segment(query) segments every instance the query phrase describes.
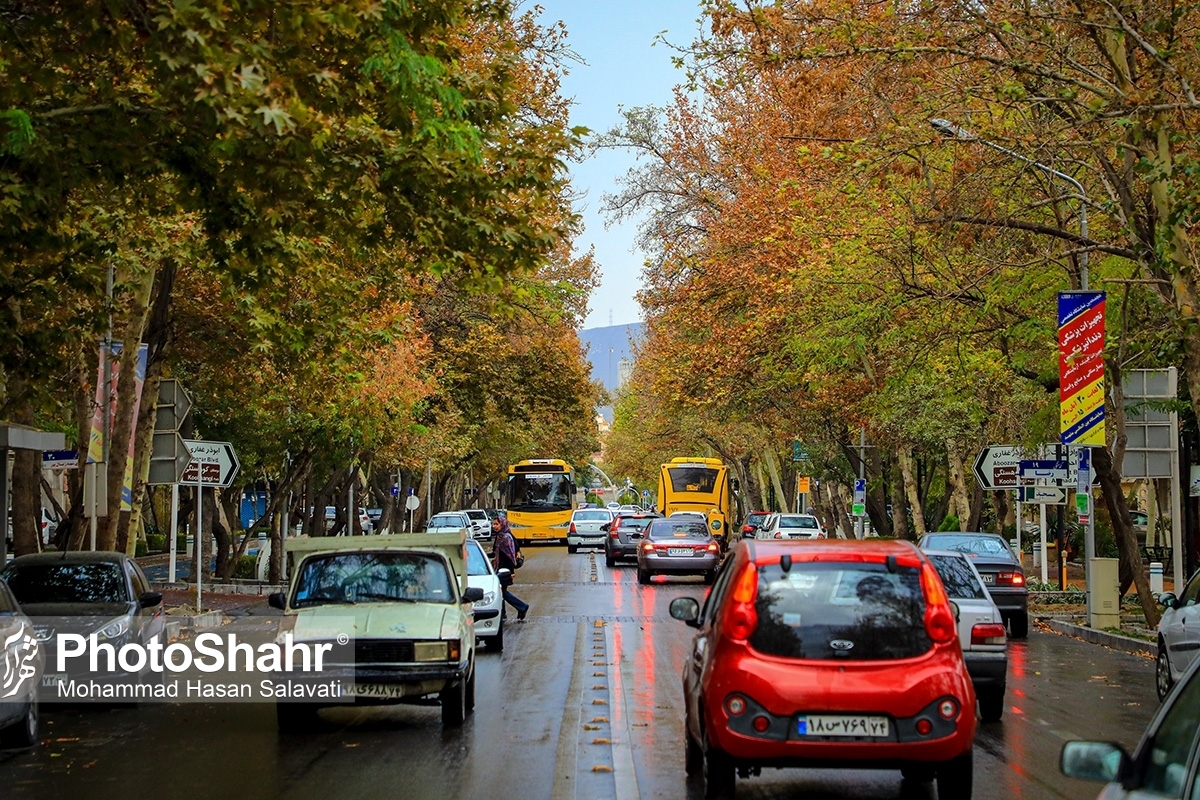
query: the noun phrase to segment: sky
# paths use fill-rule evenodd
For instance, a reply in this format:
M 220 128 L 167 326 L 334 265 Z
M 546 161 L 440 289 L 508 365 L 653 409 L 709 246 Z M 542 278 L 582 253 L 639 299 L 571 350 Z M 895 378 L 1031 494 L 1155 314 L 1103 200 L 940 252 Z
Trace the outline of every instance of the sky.
M 572 64 L 562 83 L 562 93 L 575 101 L 571 124 L 585 126 L 597 133 L 604 133 L 621 123 L 620 107 L 663 106 L 671 101 L 673 87 L 684 80 L 683 72 L 671 64 L 672 48 L 654 41 L 661 32 L 671 44 L 687 45 L 696 37 L 700 13 L 698 0 L 536 0 L 544 10 L 541 19 L 543 26 L 561 20 L 566 24 L 572 48 L 586 64 Z M 583 196 L 575 208 L 583 216 L 584 230 L 574 243 L 577 255 L 594 246 L 602 281 L 591 297 L 584 329 L 641 322 L 641 310 L 635 295 L 640 286 L 644 254 L 635 247 L 637 220 L 629 220 L 606 228 L 601 206 L 603 195 L 618 190 L 616 180 L 637 162 L 633 153 L 606 150 L 581 163 L 570 164 L 574 190 Z

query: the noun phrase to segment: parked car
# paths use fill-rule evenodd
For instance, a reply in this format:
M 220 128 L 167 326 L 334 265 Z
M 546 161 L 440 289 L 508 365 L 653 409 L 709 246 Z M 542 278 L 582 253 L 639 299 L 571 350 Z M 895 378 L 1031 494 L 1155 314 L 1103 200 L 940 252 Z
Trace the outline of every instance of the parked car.
M 33 677 L 24 684 L 16 683 L 11 687 L 5 686 L 5 693 L 12 692 L 12 699 L 0 700 L 0 749 L 27 748 L 38 744 L 39 720 L 39 684 L 35 682 L 44 669 L 44 653 L 38 645 L 33 624 L 21 610 L 15 597 L 4 581 L 0 580 L 0 663 L 6 665 L 3 674 L 7 678 L 9 669 L 14 669 L 13 675 L 19 675 L 22 667 L 34 669 Z
M 374 529 L 378 529 L 383 513 L 383 509 L 379 508 L 367 508 L 365 512 Z
M 606 534 L 604 526 L 612 521 L 616 513 L 608 509 L 576 509 L 572 514 L 568 529 L 567 545 L 569 553 L 573 554 L 577 552 L 580 547 L 598 547 L 603 545 Z
M 1187 798 L 1191 800 L 1200 797 L 1200 772 L 1193 766 L 1200 757 L 1200 738 L 1195 734 L 1200 727 L 1200 680 L 1197 660 L 1188 668 L 1149 725 L 1137 748 L 1130 756 L 1119 743 L 1093 741 L 1069 741 L 1063 747 L 1060 757 L 1060 771 L 1068 776 L 1107 784 L 1098 796 L 1098 800 L 1137 800 L 1155 798 Z
M 1007 540 L 997 534 L 966 532 L 941 532 L 927 534 L 920 539 L 919 546 L 925 550 L 947 550 L 963 552 L 970 558 L 983 579 L 985 585 L 1008 625 L 1012 638 L 1026 638 L 1028 631 L 1028 591 L 1022 566 L 1019 559 L 1012 551 Z
M 95 683 L 126 684 L 148 681 L 156 677 L 147 663 L 139 672 L 129 672 L 119 667 L 112 671 L 90 672 L 86 659 L 74 659 L 65 672 L 58 671 L 54 643 L 59 633 L 72 633 L 87 636 L 95 634 L 119 651 L 126 643 L 148 646 L 153 640 L 165 645 L 165 613 L 162 594 L 153 591 L 143 571 L 134 559 L 117 552 L 62 552 L 21 556 L 7 565 L 0 573 L 24 613 L 32 620 L 49 671 L 42 674 L 41 689 L 45 694 L 54 694 L 60 682 L 77 679 Z
M 767 511 L 751 511 L 743 521 L 740 530 L 743 538 L 753 538 L 758 527 L 768 518 L 772 516 L 773 512 Z
M 753 535 L 755 539 L 823 539 L 827 537 L 819 521 L 815 516 L 808 514 L 773 514 L 760 524 Z
M 645 529 L 642 540 L 638 548 L 638 582 L 648 585 L 655 574 L 702 575 L 706 583 L 712 583 L 721 562 L 721 546 L 719 541 L 713 537 L 703 520 L 698 521 L 685 514 L 678 514 L 668 518 L 653 520 Z
M 359 508 L 357 512 L 358 513 L 359 527 L 362 534 L 372 534 L 375 527 L 370 518 L 366 509 Z M 336 506 L 325 506 L 325 527 L 326 531 L 332 530 L 336 525 L 338 510 Z M 347 528 L 340 531 L 343 535 L 352 533 Z
M 653 520 L 662 518 L 657 513 L 645 511 L 630 513 L 618 513 L 610 524 L 600 526 L 607 533 L 604 542 L 606 567 L 613 568 L 619 559 L 637 559 L 638 546 L 642 539 L 645 529 Z
M 926 551 L 926 555 L 937 570 L 950 599 L 957 607 L 958 634 L 963 656 L 978 699 L 981 720 L 994 723 L 1002 718 L 1008 664 L 1005 626 L 1002 616 L 983 583 L 982 577 L 966 554 L 954 551 Z
M 471 604 L 485 598 L 484 589 L 469 586 L 464 558 L 467 534 L 461 527 L 452 534 L 407 534 L 373 537 L 325 537 L 288 540 L 287 549 L 298 559 L 288 592 L 269 595 L 270 606 L 284 610 L 283 629 L 291 631 L 292 642 L 311 643 L 328 641 L 330 617 L 349 618 L 355 634 L 352 652 L 327 658 L 323 671 L 310 673 L 313 683 L 339 682 L 358 704 L 439 703 L 444 727 L 460 727 L 475 705 L 475 636 Z M 278 699 L 275 704 L 280 732 L 302 732 L 318 723 L 319 701 Z M 292 682 L 302 678 L 293 672 Z
M 491 525 L 491 519 L 485 511 L 481 509 L 465 509 L 460 512 L 465 514 L 471 526 L 470 530 L 473 538 L 480 540 L 489 540 L 492 538 Z
M 975 696 L 958 641 L 953 609 L 934 568 L 926 556 L 909 542 L 876 539 L 868 541 L 824 540 L 803 545 L 775 540 L 743 540 L 734 545 L 718 582 L 704 602 L 685 596 L 670 603 L 670 615 L 698 629 L 683 668 L 685 768 L 688 775 L 705 774 L 707 797 L 733 797 L 736 778 L 764 767 L 876 768 L 897 769 L 909 780 L 936 780 L 939 800 L 969 800 L 972 793 Z
M 452 533 L 460 530 L 464 531 L 469 535 L 473 533 L 473 527 L 464 512 L 442 512 L 434 515 L 429 521 L 426 527 L 425 533 Z
M 491 509 L 484 509 L 485 514 L 488 516 L 490 527 L 490 520 L 498 518 L 506 518 L 506 509 L 489 508 Z
M 1200 572 L 1196 572 L 1187 582 L 1180 593 L 1166 592 L 1158 595 L 1158 601 L 1164 608 L 1158 627 L 1156 669 L 1156 690 L 1160 701 L 1164 700 L 1181 675 L 1187 672 L 1200 650 Z
M 473 603 L 474 625 L 476 636 L 491 650 L 502 651 L 504 644 L 504 601 L 500 582 L 490 558 L 486 555 L 478 541 L 472 539 L 466 542 L 468 586 L 482 589 L 483 597 Z

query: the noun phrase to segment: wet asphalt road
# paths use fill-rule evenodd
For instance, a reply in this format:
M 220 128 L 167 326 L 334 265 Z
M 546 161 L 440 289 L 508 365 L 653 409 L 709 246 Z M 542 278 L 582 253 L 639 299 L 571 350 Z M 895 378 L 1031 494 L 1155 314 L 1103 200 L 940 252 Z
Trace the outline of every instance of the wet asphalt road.
M 0 754 L 0 797 L 115 800 L 144 795 L 160 800 L 415 798 L 503 798 L 571 800 L 702 797 L 702 785 L 684 779 L 680 670 L 689 647 L 691 629 L 667 616 L 669 600 L 682 595 L 702 596 L 706 588 L 695 578 L 639 587 L 632 565 L 606 570 L 601 554 L 568 555 L 563 547 L 524 548 L 528 559 L 514 590 L 533 605 L 527 622 L 510 626 L 502 655 L 479 650 L 476 712 L 460 730 L 443 731 L 437 707 L 344 708 L 324 711 L 328 730 L 302 736 L 279 736 L 272 706 L 266 704 L 146 705 L 139 709 L 45 708 L 42 747 L 29 752 Z M 1071 738 L 1112 739 L 1132 749 L 1158 705 L 1153 692 L 1153 662 L 1035 629 L 1026 642 L 1010 642 L 1009 692 L 1003 722 L 981 726 L 976 743 L 975 797 L 984 800 L 1023 798 L 1094 798 L 1100 786 L 1063 778 L 1056 767 L 1062 742 Z M 932 785 L 903 785 L 898 772 L 786 770 L 737 782 L 740 798 L 880 799 L 937 797 Z

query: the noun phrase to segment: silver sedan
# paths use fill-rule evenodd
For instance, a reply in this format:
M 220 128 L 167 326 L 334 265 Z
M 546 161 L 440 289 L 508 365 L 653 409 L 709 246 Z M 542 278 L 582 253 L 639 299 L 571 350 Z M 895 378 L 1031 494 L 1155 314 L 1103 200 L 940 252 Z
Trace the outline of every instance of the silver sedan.
M 654 520 L 647 527 L 637 551 L 638 559 L 638 579 L 640 584 L 649 584 L 652 576 L 658 574 L 702 575 L 707 583 L 713 582 L 722 557 L 720 542 L 713 538 L 704 522 L 681 517 Z

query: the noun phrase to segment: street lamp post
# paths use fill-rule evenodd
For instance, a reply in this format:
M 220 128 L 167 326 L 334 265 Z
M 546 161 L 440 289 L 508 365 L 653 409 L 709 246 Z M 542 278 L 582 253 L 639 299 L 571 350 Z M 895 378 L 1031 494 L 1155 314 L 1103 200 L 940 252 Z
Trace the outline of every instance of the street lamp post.
M 943 135 L 954 139 L 979 143 L 1038 169 L 1069 184 L 1076 190 L 1080 205 L 1080 235 L 1085 245 L 1088 240 L 1087 211 L 1088 198 L 1081 183 L 1073 177 L 991 141 L 979 137 L 973 133 L 945 119 L 935 118 L 929 120 L 931 126 Z M 1086 488 L 1089 498 L 1089 513 L 1085 536 L 1085 577 L 1089 618 L 1092 606 L 1093 588 L 1091 577 L 1091 563 L 1095 553 L 1094 509 L 1090 502 L 1091 487 L 1089 478 Z M 1080 254 L 1080 288 L 1084 291 L 1089 291 L 1088 251 L 1084 249 Z

